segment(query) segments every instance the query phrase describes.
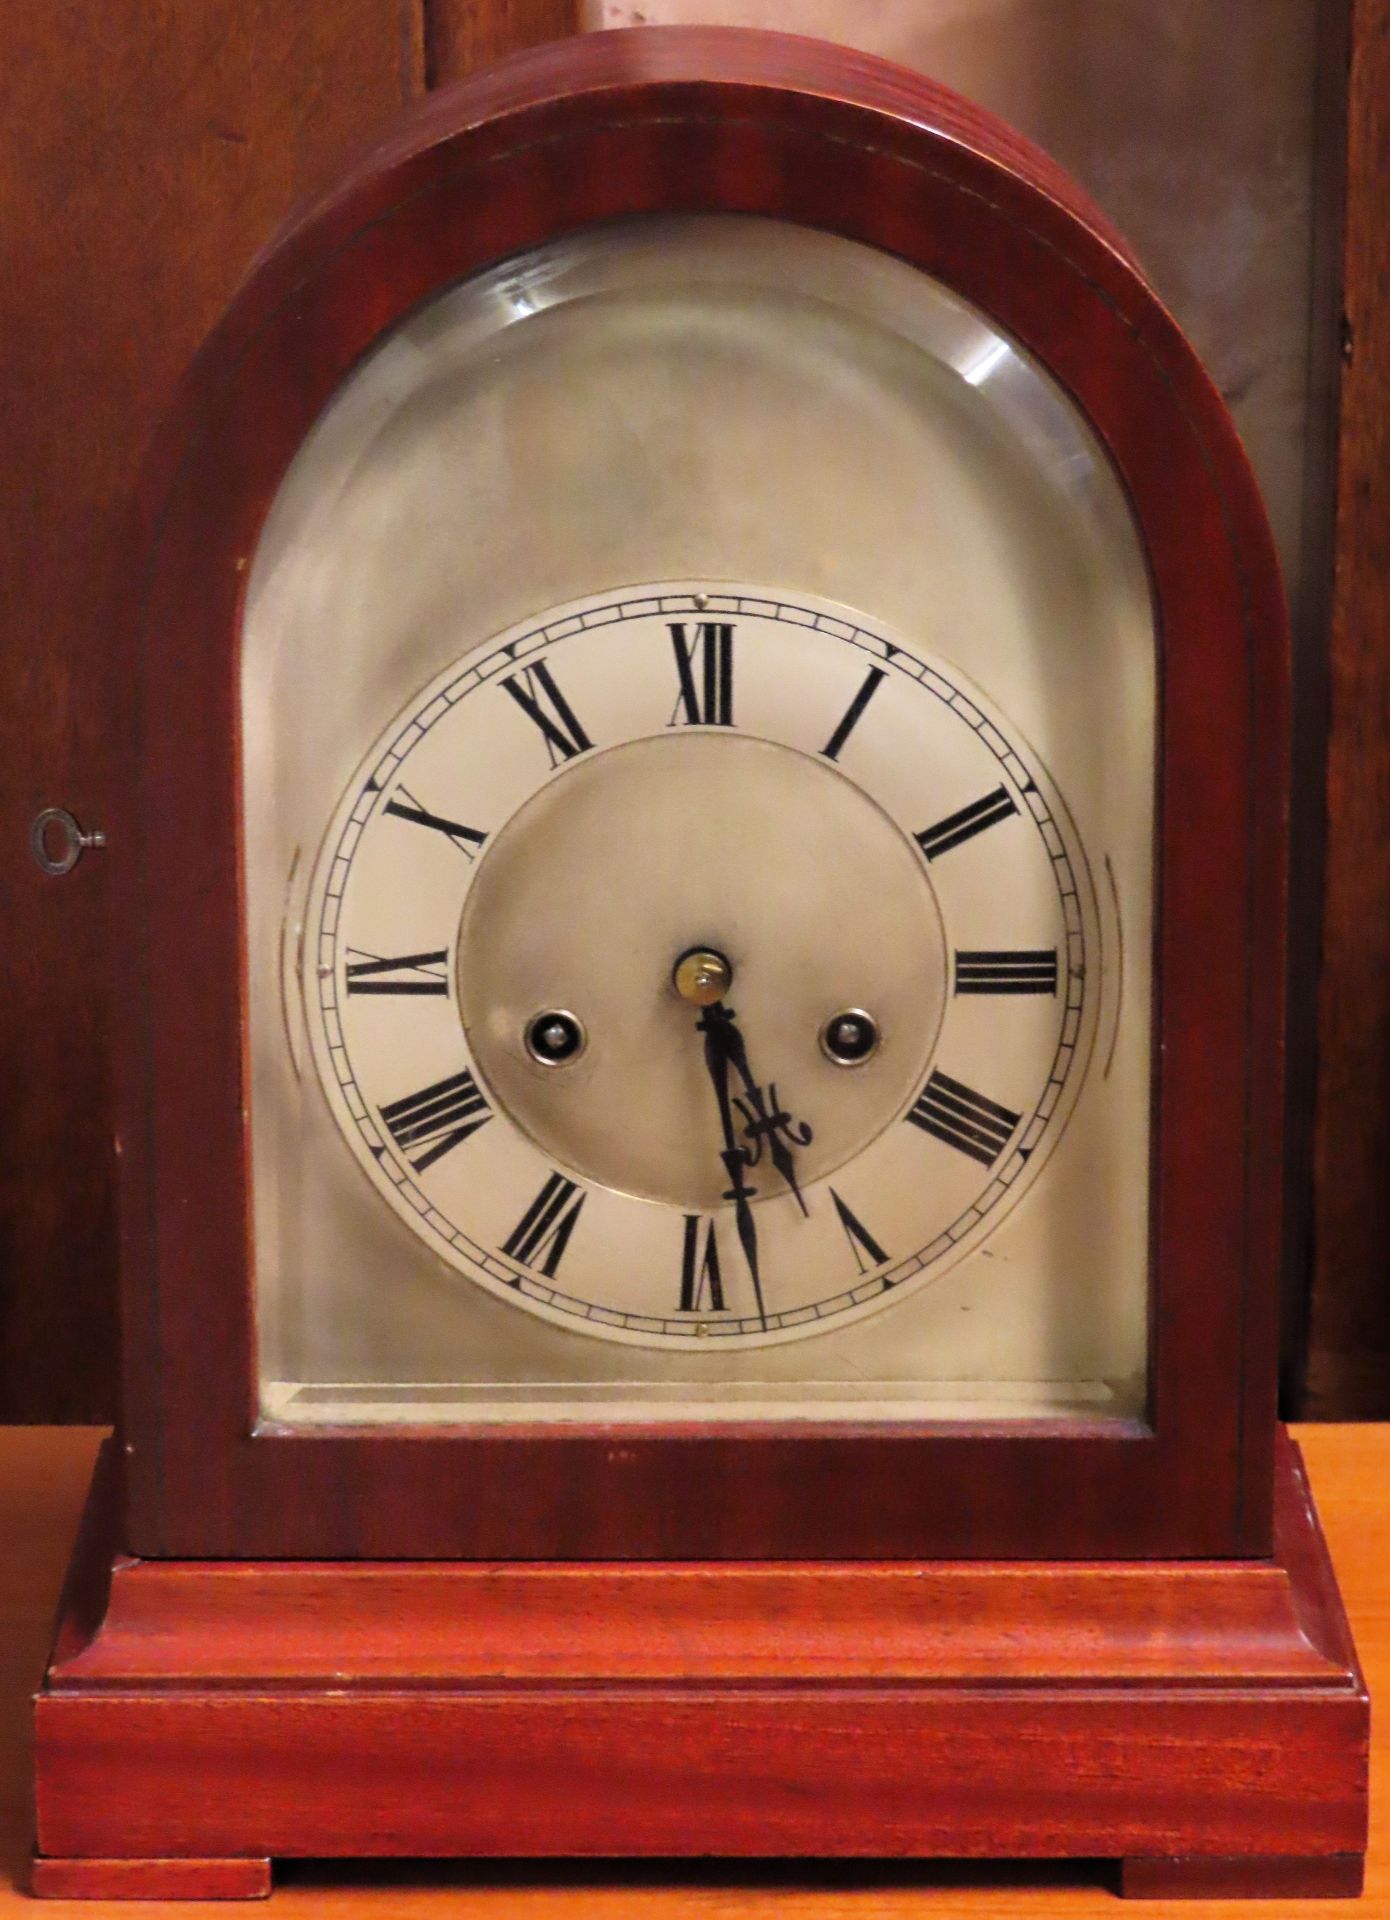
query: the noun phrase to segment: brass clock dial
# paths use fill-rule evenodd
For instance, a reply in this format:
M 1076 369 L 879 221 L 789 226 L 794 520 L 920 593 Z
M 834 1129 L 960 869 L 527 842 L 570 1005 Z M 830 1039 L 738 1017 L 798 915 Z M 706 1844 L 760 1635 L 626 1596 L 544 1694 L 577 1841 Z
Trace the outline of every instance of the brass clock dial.
M 898 633 L 891 638 L 838 606 L 748 586 L 655 584 L 562 607 L 465 655 L 395 717 L 350 784 L 324 844 L 309 898 L 306 991 L 319 1076 L 341 1131 L 376 1189 L 436 1255 L 511 1304 L 610 1339 L 674 1345 L 789 1340 L 873 1311 L 943 1272 L 987 1237 L 1040 1173 L 1084 1076 L 1101 973 L 1098 923 L 1084 850 L 1047 772 L 978 691 Z M 676 967 L 694 949 L 725 963 L 722 995 L 683 994 Z
M 1146 1368 L 1148 1220 L 1124 1174 L 1149 1154 L 1155 663 L 1150 585 L 1123 491 L 1071 402 L 996 326 L 926 275 L 871 249 L 778 221 L 707 216 L 612 223 L 506 262 L 427 301 L 354 368 L 302 446 L 270 511 L 248 581 L 242 678 L 258 1332 L 266 1413 L 295 1422 L 639 1418 L 1000 1417 L 1140 1409 Z M 705 954 L 718 992 L 678 978 L 683 960 Z

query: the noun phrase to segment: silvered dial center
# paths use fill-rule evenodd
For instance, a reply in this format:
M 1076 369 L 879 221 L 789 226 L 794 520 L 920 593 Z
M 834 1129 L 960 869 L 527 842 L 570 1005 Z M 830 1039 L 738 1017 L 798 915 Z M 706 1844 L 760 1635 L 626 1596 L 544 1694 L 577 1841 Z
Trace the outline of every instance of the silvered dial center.
M 452 975 L 478 1083 L 564 1175 L 704 1217 L 724 1209 L 731 1182 L 715 1149 L 701 1020 L 722 1006 L 735 1015 L 774 1120 L 773 1086 L 814 1129 L 814 1140 L 796 1147 L 795 1178 L 803 1191 L 866 1149 L 921 1093 L 942 1017 L 951 963 L 929 870 L 914 839 L 825 759 L 729 729 L 693 727 L 580 754 L 489 835 L 467 892 Z M 899 1038 L 852 1073 L 826 1057 L 815 1039 L 828 1016 L 858 1006 Z M 565 1051 L 566 1010 L 588 1035 L 582 1054 Z M 748 1098 L 731 1061 L 729 1097 Z

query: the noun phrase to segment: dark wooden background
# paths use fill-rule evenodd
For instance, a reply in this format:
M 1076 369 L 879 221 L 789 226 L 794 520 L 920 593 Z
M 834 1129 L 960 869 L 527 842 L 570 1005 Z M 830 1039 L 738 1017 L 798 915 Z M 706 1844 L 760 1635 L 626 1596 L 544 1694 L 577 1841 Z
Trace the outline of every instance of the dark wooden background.
M 28 824 L 44 804 L 66 804 L 85 826 L 101 826 L 121 745 L 108 732 L 110 656 L 106 645 L 122 511 L 143 448 L 173 384 L 259 247 L 299 196 L 323 182 L 344 154 L 409 100 L 506 49 L 573 30 L 572 0 L 146 0 L 113 6 L 97 0 L 51 0 L 0 9 L 0 341 L 0 980 L 0 1418 L 21 1421 L 109 1419 L 113 1408 L 115 1359 L 112 1133 L 106 1065 L 108 1002 L 103 857 L 90 854 L 62 881 L 44 877 L 28 854 Z
M 1340 393 L 1329 505 L 1325 818 L 1323 885 L 1299 910 L 1321 913 L 1321 965 L 1317 988 L 1317 1060 L 1308 1252 L 1311 1285 L 1302 1412 L 1317 1418 L 1390 1418 L 1390 297 L 1390 0 L 1353 0 L 1349 34 L 1338 26 L 1339 6 L 1329 7 L 1327 228 L 1330 275 L 1342 284 L 1336 344 Z
M 106 1071 L 108 1004 L 103 857 L 91 854 L 63 881 L 43 877 L 28 855 L 28 824 L 44 804 L 66 804 L 86 827 L 103 824 L 121 749 L 105 721 L 112 692 L 108 633 L 123 506 L 146 439 L 174 381 L 259 246 L 299 195 L 326 179 L 344 152 L 409 100 L 505 50 L 576 30 L 580 0 L 152 0 L 116 7 L 85 0 L 0 11 L 0 341 L 0 980 L 0 1420 L 109 1419 L 114 1391 L 113 1145 Z M 1295 960 L 1298 1113 L 1314 1123 L 1294 1130 L 1286 1374 L 1289 1407 L 1326 1417 L 1390 1414 L 1390 478 L 1390 0 L 1323 0 L 1323 197 L 1314 309 L 1319 412 L 1329 429 L 1309 504 L 1310 547 L 1328 602 L 1299 726 L 1302 781 Z

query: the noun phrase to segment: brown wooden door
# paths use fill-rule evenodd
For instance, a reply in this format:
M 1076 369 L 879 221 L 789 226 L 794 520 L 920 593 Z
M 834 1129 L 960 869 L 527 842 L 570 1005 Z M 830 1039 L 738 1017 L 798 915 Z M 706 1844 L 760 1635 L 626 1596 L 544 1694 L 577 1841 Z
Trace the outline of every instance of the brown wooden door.
M 569 30 L 571 0 L 151 0 L 112 8 L 105 0 L 56 0 L 0 11 L 0 230 L 6 237 L 0 293 L 0 1105 L 0 1420 L 103 1420 L 113 1413 L 116 1328 L 111 1186 L 114 1158 L 106 1038 L 110 1008 L 103 853 L 89 852 L 64 879 L 43 876 L 28 852 L 29 824 L 43 805 L 67 806 L 85 828 L 102 828 L 116 779 L 129 775 L 133 743 L 113 738 L 106 720 L 113 690 L 109 627 L 124 510 L 141 453 L 171 387 L 258 248 L 295 200 L 407 100 L 503 50 Z

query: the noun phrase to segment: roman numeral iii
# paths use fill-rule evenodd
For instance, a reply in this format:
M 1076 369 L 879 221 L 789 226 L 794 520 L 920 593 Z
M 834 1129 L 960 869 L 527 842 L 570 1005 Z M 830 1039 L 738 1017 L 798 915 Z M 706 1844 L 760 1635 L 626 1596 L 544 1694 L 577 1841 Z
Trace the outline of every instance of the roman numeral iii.
M 500 683 L 542 733 L 552 768 L 591 748 L 593 744 L 557 684 L 547 662 L 541 661 L 505 678 Z
M 415 1171 L 422 1172 L 488 1122 L 493 1113 L 470 1071 L 465 1070 L 380 1108 L 380 1115 L 392 1137 Z M 425 1149 L 415 1158 L 415 1149 Z
M 448 995 L 447 954 L 445 950 L 387 958 L 367 955 L 350 948 L 345 970 L 348 995 Z
M 725 1311 L 725 1304 L 714 1221 L 695 1215 L 685 1215 L 684 1222 L 679 1308 L 680 1312 Z
M 1018 812 L 1017 805 L 1005 787 L 1001 785 L 970 805 L 948 816 L 914 836 L 927 859 L 934 860 L 992 826 Z
M 520 1263 L 537 1268 L 548 1278 L 555 1274 L 571 1237 L 586 1197 L 573 1181 L 553 1172 L 502 1248 L 503 1253 Z
M 904 1118 L 935 1137 L 985 1166 L 992 1166 L 1003 1151 L 1022 1116 L 937 1070 L 930 1076 L 922 1093 Z
M 674 726 L 683 716 L 683 724 L 732 726 L 733 722 L 733 658 L 734 628 L 731 623 L 699 623 L 690 637 L 685 623 L 668 623 L 679 680 L 678 699 L 669 724 Z
M 1045 950 L 957 950 L 955 957 L 955 993 L 987 995 L 1056 995 L 1058 980 L 1058 951 L 1054 948 Z

